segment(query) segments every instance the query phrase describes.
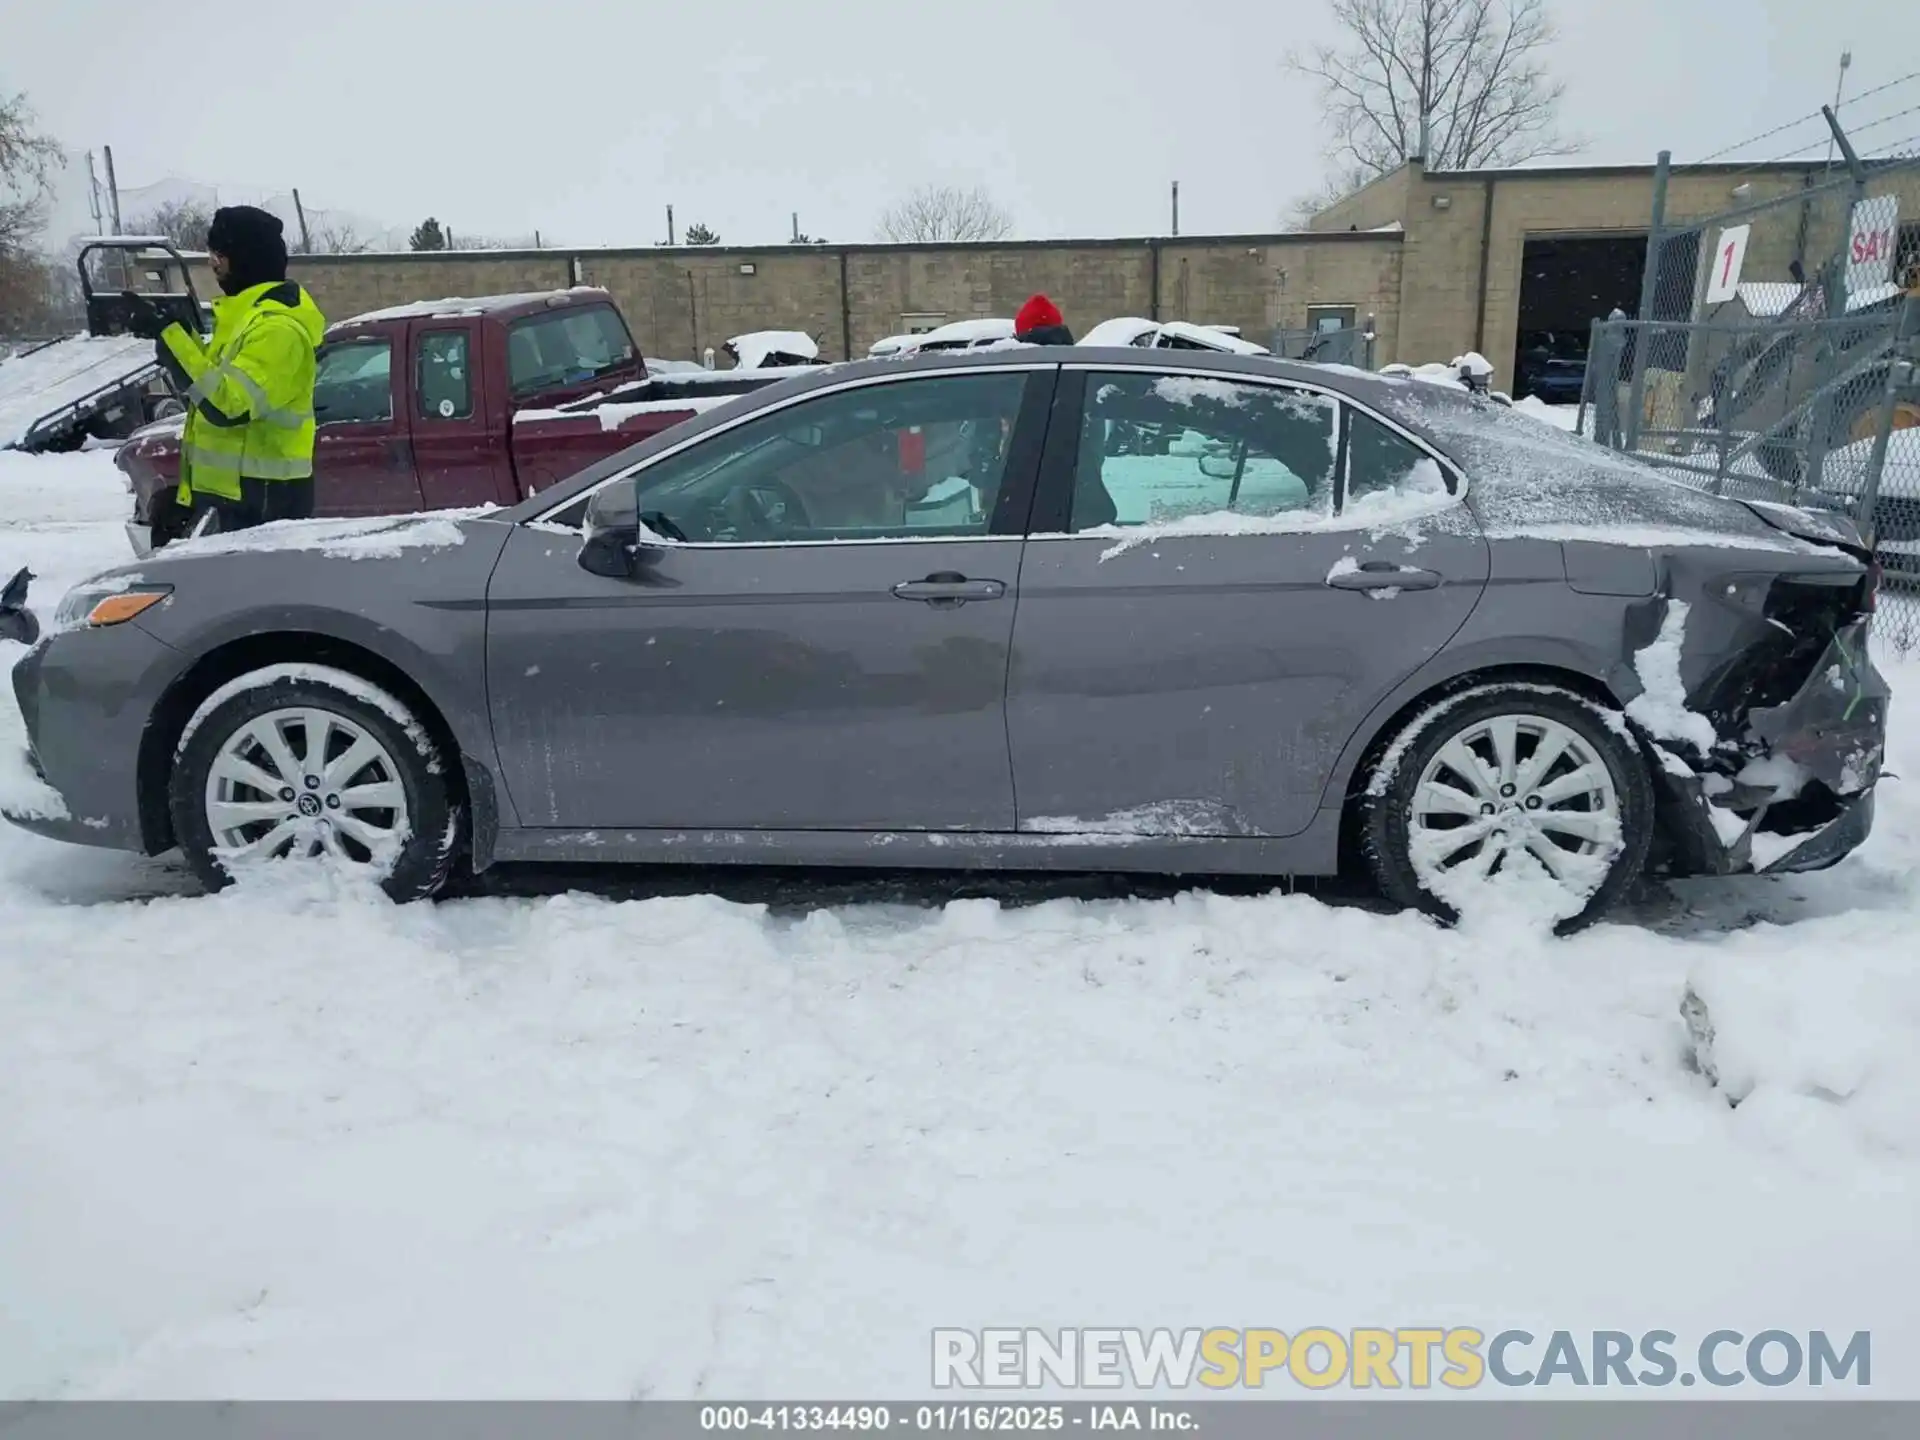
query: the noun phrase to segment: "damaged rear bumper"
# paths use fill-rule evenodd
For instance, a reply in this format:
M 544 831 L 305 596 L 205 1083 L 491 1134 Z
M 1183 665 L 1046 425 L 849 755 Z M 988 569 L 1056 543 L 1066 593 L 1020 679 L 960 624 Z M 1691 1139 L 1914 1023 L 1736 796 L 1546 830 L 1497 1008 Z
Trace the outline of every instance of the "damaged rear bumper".
M 1829 868 L 1865 842 L 1874 817 L 1873 788 L 1881 776 L 1890 690 L 1867 654 L 1867 623 L 1862 620 L 1839 630 L 1799 691 L 1782 704 L 1754 709 L 1748 716 L 1748 746 L 1737 774 L 1701 773 L 1667 750 L 1660 750 L 1656 775 L 1666 848 L 1659 871 L 1670 876 L 1795 873 Z

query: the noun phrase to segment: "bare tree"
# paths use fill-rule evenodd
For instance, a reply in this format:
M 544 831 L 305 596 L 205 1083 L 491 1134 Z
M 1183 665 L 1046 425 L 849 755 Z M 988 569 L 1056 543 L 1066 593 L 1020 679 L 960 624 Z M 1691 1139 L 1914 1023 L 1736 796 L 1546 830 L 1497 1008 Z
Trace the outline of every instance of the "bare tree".
M 923 186 L 884 212 L 878 225 L 882 239 L 898 243 L 943 243 L 1005 239 L 1014 230 L 1011 216 L 997 205 L 982 187 L 964 189 L 953 186 Z
M 0 94 L 0 257 L 22 256 L 38 238 L 46 220 L 46 203 L 54 171 L 64 156 L 55 140 L 37 130 L 37 119 L 23 94 Z
M 130 223 L 130 234 L 165 236 L 179 251 L 206 251 L 212 214 L 205 206 L 190 200 L 165 202 Z
M 375 248 L 374 241 L 360 235 L 356 225 L 350 220 L 322 222 L 313 229 L 311 235 L 314 254 L 357 254 L 370 252 Z
M 1318 83 L 1329 140 L 1328 158 L 1337 173 L 1349 168 L 1369 180 L 1418 155 L 1431 171 L 1518 165 L 1529 160 L 1578 152 L 1585 142 L 1563 136 L 1556 127 L 1564 86 L 1550 78 L 1542 59 L 1557 35 L 1543 0 L 1333 0 L 1334 15 L 1346 42 L 1286 57 L 1287 68 Z

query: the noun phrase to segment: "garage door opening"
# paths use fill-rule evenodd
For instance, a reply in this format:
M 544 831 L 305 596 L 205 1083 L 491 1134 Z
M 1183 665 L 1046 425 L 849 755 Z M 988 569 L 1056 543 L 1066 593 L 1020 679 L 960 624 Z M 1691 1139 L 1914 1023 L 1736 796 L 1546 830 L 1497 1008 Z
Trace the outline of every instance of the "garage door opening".
M 1524 241 L 1513 393 L 1516 398 L 1532 394 L 1549 403 L 1578 403 L 1582 390 L 1592 321 L 1605 318 L 1616 308 L 1630 316 L 1637 311 L 1647 245 L 1644 232 L 1601 236 L 1545 237 Z

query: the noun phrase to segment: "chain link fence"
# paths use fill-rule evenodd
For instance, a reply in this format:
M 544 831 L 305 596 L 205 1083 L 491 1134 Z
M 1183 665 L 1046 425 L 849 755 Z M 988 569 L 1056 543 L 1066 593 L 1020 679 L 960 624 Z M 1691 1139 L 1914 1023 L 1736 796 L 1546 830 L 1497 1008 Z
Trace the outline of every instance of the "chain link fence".
M 1717 494 L 1846 512 L 1872 541 L 1883 570 L 1879 631 L 1902 650 L 1920 647 L 1920 382 L 1915 379 L 1920 327 L 1920 153 L 1861 159 L 1848 149 L 1835 169 L 1729 175 L 1732 207 L 1706 217 L 1676 217 L 1670 210 L 1671 182 L 1689 172 L 1658 168 L 1639 315 L 1594 323 L 1579 424 L 1585 433 Z
M 1900 294 L 1836 319 L 1723 322 L 1597 322 L 1593 333 L 1580 428 L 1599 442 L 1633 453 L 1686 482 L 1731 497 L 1792 504 L 1845 513 L 1856 521 L 1875 547 L 1883 569 L 1880 633 L 1903 650 L 1920 647 L 1920 322 L 1920 298 Z M 1635 376 L 1664 370 L 1659 386 L 1642 388 L 1638 412 L 1634 409 Z

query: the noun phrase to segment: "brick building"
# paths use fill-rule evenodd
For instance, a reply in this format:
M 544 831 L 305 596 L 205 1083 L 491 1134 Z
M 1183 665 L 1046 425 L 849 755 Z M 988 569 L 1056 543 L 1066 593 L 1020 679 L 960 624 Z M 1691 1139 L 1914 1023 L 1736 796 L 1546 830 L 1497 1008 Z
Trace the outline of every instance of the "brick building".
M 1652 193 L 1652 167 L 1587 167 L 1428 173 L 1412 161 L 1317 216 L 1306 233 L 926 245 L 714 247 L 492 251 L 295 257 L 292 271 L 331 319 L 407 301 L 594 284 L 616 296 L 645 354 L 694 359 L 738 333 L 762 329 L 804 329 L 829 359 L 864 355 L 875 339 L 963 318 L 1010 315 L 1035 290 L 1055 297 L 1078 332 L 1123 314 L 1236 326 L 1250 338 L 1376 317 L 1376 362 L 1444 360 L 1472 348 L 1495 362 L 1499 384 L 1512 386 L 1517 349 L 1545 332 L 1583 342 L 1590 320 L 1637 306 Z M 1766 166 L 1701 166 L 1676 169 L 1668 192 L 1670 218 L 1703 217 L 1811 187 L 1827 174 L 1817 163 Z M 1815 264 L 1831 251 L 1845 207 L 1784 205 L 1756 219 L 1744 271 L 1754 280 L 1784 280 L 1791 258 Z M 1875 181 L 1901 197 L 1903 243 L 1920 243 L 1920 166 Z

